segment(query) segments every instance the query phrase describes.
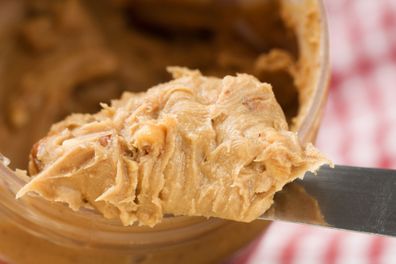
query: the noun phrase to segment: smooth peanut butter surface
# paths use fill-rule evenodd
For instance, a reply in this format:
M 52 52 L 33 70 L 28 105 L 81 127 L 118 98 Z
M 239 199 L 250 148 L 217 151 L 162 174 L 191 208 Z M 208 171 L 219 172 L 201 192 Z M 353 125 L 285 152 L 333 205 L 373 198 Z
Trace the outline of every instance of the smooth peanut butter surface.
M 37 194 L 48 200 L 67 203 L 72 209 L 77 210 L 84 206 L 92 206 L 108 218 L 119 217 L 125 225 L 137 224 L 153 226 L 161 221 L 165 214 L 214 217 L 218 217 L 246 222 L 254 220 L 271 206 L 274 193 L 282 189 L 285 184 L 303 175 L 307 170 L 314 171 L 327 160 L 310 144 L 304 147 L 299 144 L 297 134 L 288 130 L 288 125 L 282 110 L 276 100 L 270 85 L 259 81 L 251 75 L 241 74 L 219 78 L 202 76 L 200 72 L 177 67 L 170 69 L 175 80 L 155 86 L 144 93 L 125 93 L 120 100 L 113 101 L 110 106 L 104 105 L 102 110 L 95 114 L 75 114 L 54 125 L 47 136 L 39 141 L 33 148 L 29 168 L 30 174 L 34 175 L 31 181 L 19 191 L 18 198 L 30 192 Z

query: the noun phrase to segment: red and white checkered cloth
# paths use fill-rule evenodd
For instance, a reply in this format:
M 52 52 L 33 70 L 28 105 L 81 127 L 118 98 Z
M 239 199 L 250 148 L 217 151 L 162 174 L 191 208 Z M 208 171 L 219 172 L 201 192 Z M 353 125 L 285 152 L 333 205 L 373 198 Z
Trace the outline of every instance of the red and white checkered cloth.
M 318 147 L 336 163 L 370 167 L 396 168 L 396 0 L 325 0 L 329 24 L 332 77 L 328 102 L 317 143 Z M 353 264 L 357 263 L 380 264 L 396 263 L 396 238 L 385 237 L 286 223 L 274 223 L 266 234 L 245 250 L 231 262 L 240 264 L 307 264 L 322 263 Z

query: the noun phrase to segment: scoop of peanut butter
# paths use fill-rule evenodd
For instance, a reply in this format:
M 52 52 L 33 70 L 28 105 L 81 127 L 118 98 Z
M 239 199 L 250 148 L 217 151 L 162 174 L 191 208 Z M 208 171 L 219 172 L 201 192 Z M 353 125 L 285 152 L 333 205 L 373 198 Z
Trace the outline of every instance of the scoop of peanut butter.
M 138 224 L 152 226 L 160 222 L 165 214 L 214 217 L 249 222 L 261 215 L 271 206 L 274 194 L 287 183 L 304 175 L 306 171 L 314 171 L 328 160 L 310 144 L 304 146 L 300 144 L 296 133 L 290 131 L 281 108 L 275 99 L 271 85 L 259 82 L 255 77 L 245 74 L 227 76 L 222 79 L 202 76 L 200 72 L 177 67 L 169 68 L 175 80 L 155 86 L 144 93 L 125 93 L 121 99 L 113 101 L 110 106 L 104 104 L 101 111 L 93 115 L 74 114 L 53 126 L 48 135 L 34 146 L 30 158 L 29 171 L 33 178 L 17 193 L 18 198 L 32 192 L 48 200 L 67 203 L 74 211 L 85 206 L 92 206 L 107 218 L 119 218 L 124 225 Z

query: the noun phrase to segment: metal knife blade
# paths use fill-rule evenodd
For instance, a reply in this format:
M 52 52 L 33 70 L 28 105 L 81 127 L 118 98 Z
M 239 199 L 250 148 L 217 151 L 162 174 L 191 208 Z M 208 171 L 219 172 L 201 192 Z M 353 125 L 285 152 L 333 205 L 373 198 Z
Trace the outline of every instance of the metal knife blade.
M 259 219 L 285 221 L 319 225 L 342 229 L 386 235 L 391 236 L 396 236 L 396 170 L 391 170 L 343 166 L 337 165 L 334 169 L 324 165 L 315 175 L 307 173 L 303 180 L 297 180 L 289 184 L 281 191 L 276 194 L 273 206 Z

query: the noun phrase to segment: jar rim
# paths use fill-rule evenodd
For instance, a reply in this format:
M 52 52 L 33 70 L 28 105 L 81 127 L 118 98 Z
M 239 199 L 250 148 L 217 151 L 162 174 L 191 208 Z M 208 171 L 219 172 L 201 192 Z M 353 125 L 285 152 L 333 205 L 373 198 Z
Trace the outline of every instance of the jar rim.
M 314 87 L 313 93 L 310 97 L 310 101 L 305 115 L 297 132 L 301 142 L 306 143 L 308 142 L 312 132 L 312 128 L 317 124 L 315 124 L 322 113 L 321 112 L 321 107 L 326 99 L 327 95 L 327 88 L 329 80 L 330 65 L 329 48 L 329 38 L 328 25 L 327 18 L 324 5 L 323 0 L 315 0 L 318 4 L 319 11 L 320 15 L 320 29 L 319 46 L 318 65 L 320 65 L 319 76 L 317 79 L 317 82 Z

